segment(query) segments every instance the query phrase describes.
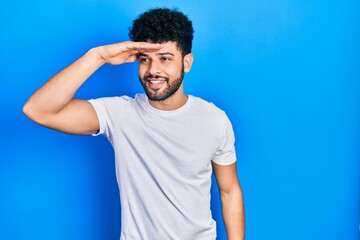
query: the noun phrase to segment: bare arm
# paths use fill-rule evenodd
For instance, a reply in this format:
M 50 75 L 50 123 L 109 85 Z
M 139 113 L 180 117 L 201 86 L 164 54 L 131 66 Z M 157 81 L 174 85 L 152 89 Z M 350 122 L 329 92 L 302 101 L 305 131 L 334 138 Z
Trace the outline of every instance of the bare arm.
M 245 232 L 245 224 L 244 209 L 243 198 L 241 188 L 238 179 L 236 169 L 236 164 L 234 163 L 230 165 L 224 166 L 213 163 L 213 168 L 214 172 L 219 188 L 222 207 L 222 213 L 227 234 L 229 240 L 243 240 Z
M 98 132 L 99 128 L 99 122 L 95 111 L 90 103 L 84 100 L 77 100 L 73 99 L 74 94 L 83 83 L 98 69 L 105 63 L 116 64 L 121 64 L 129 62 L 133 62 L 137 60 L 137 54 L 141 51 L 154 51 L 163 47 L 159 44 L 135 42 L 123 42 L 114 44 L 97 47 L 90 50 L 84 55 L 76 61 L 55 75 L 32 95 L 23 107 L 23 112 L 32 120 L 44 126 L 60 131 L 73 134 L 90 134 Z

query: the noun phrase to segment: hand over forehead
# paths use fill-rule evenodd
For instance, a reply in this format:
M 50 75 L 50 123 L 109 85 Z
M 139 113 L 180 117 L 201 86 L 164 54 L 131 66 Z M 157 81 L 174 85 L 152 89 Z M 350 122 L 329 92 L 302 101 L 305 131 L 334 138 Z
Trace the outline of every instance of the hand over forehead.
M 163 48 L 163 44 L 158 43 L 140 42 L 128 42 L 131 44 L 128 47 L 129 50 L 137 50 L 138 52 L 151 51 L 156 51 L 162 48 Z

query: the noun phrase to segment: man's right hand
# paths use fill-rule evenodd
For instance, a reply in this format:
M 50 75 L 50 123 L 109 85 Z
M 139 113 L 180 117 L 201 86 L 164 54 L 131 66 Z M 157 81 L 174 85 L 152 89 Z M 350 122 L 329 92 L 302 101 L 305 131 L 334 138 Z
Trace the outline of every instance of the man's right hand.
M 124 42 L 107 45 L 99 47 L 100 56 L 105 61 L 103 62 L 115 65 L 124 63 L 133 62 L 137 61 L 137 56 L 139 52 L 150 51 L 156 51 L 162 48 L 162 44 L 156 43 L 141 42 L 137 42 L 127 41 L 129 42 Z
M 116 65 L 136 61 L 139 52 L 148 51 L 156 51 L 162 48 L 162 44 L 156 44 L 144 42 L 130 42 L 130 41 L 96 47 L 90 50 L 84 55 L 76 61 L 55 75 L 33 94 L 26 103 L 23 108 L 23 112 L 31 119 L 41 125 L 63 132 L 74 134 L 87 134 L 96 133 L 99 129 L 99 124 L 96 112 L 90 103 L 84 100 L 74 100 L 73 96 L 78 89 L 94 72 L 104 64 L 107 63 Z

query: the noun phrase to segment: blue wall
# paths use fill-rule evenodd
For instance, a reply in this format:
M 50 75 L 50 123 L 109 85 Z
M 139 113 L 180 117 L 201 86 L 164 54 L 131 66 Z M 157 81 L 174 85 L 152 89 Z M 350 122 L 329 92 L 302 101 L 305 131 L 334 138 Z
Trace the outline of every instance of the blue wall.
M 21 113 L 22 105 L 30 95 L 52 75 L 79 57 L 92 47 L 113 42 L 127 40 L 127 29 L 134 17 L 151 7 L 166 6 L 177 6 L 193 20 L 195 29 L 194 50 L 195 60 L 192 71 L 185 77 L 185 88 L 187 92 L 214 102 L 227 112 L 233 123 L 237 138 L 238 170 L 245 197 L 248 240 L 359 240 L 359 191 L 360 41 L 360 2 L 355 0 L 331 1 L 230 0 L 224 1 L 129 1 L 101 0 L 27 1 L 21 0 L 0 2 L 0 52 L 1 56 L 0 83 L 0 97 L 2 136 L 0 151 L 0 239 L 118 239 L 120 229 L 120 207 L 111 146 L 104 137 L 82 137 L 63 134 L 35 125 Z M 76 97 L 85 98 L 126 94 L 131 96 L 143 89 L 138 85 L 136 63 L 119 66 L 103 66 L 79 91 Z M 226 239 L 220 213 L 217 190 L 213 186 L 213 213 L 218 223 L 219 239 Z

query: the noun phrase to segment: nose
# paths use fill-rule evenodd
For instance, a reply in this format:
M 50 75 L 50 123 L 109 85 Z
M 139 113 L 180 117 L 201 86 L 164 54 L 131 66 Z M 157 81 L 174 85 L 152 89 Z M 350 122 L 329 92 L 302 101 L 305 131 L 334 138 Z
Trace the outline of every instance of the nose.
M 159 63 L 156 61 L 152 60 L 150 64 L 149 65 L 148 69 L 148 73 L 152 75 L 159 75 L 161 72 L 161 67 L 160 63 Z

